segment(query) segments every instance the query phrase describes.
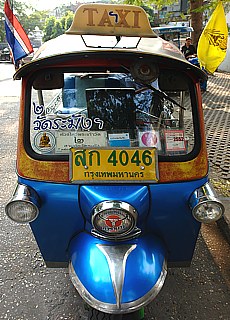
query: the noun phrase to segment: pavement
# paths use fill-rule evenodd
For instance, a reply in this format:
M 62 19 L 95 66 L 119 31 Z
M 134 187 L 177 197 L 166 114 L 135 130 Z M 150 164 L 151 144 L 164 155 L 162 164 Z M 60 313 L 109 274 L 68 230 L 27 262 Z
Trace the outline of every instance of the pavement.
M 228 197 L 229 198 L 220 197 L 221 202 L 224 204 L 225 210 L 224 216 L 218 221 L 217 222 L 218 225 L 225 237 L 229 244 L 230 244 L 230 198 Z
M 203 109 L 205 122 L 207 146 L 209 158 L 210 172 L 211 181 L 221 201 L 225 207 L 225 211 L 223 216 L 217 223 L 230 245 L 230 93 L 230 74 L 222 72 L 215 72 L 213 77 L 209 75 L 207 91 L 203 93 L 202 97 L 203 101 Z

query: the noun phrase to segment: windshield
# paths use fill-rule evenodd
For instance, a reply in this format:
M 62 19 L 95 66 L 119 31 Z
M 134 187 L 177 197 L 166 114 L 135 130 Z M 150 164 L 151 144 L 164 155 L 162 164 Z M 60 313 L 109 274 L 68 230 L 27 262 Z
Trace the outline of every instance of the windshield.
M 189 90 L 189 78 L 188 83 L 184 83 L 179 91 L 175 84 L 171 87 L 165 83 L 169 80 L 161 77 L 147 84 L 137 82 L 130 73 L 82 73 L 68 72 L 55 75 L 55 85 L 48 86 L 42 85 L 41 77 L 45 76 L 38 73 L 31 84 L 31 98 L 29 102 L 29 146 L 35 158 L 37 153 L 45 158 L 49 157 L 53 159 L 62 156 L 65 161 L 71 147 L 82 148 L 92 147 L 97 148 L 156 148 L 159 155 L 168 157 L 188 155 L 194 148 L 195 135 L 193 115 L 194 107 L 191 98 L 191 90 Z

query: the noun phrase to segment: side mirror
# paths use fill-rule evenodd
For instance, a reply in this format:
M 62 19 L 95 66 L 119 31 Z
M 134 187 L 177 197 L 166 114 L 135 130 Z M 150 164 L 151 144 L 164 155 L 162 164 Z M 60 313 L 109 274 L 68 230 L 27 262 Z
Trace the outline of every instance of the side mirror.
M 47 71 L 39 73 L 33 82 L 33 88 L 37 90 L 46 90 L 59 89 L 64 87 L 64 74 L 50 71 Z
M 161 70 L 158 78 L 159 88 L 163 91 L 188 91 L 189 87 L 188 86 L 188 77 L 184 74 L 175 70 Z

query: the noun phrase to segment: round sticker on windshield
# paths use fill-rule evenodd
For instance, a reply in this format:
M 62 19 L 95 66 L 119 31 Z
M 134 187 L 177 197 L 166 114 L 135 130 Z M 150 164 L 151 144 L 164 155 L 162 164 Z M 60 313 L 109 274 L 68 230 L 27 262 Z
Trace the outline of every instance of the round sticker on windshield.
M 48 153 L 52 151 L 55 147 L 56 142 L 55 137 L 51 132 L 47 131 L 44 131 L 37 133 L 34 139 L 34 146 L 37 151 L 39 151 L 39 153 Z
M 151 131 L 139 132 L 139 146 L 142 147 L 154 147 L 160 150 L 161 148 L 161 146 L 159 132 L 154 130 L 149 130 Z

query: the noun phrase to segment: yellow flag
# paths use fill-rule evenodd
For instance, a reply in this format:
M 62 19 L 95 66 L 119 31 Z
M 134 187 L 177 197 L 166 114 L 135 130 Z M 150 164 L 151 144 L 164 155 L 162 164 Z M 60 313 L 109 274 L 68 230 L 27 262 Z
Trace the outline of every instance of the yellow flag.
M 208 72 L 213 73 L 218 67 L 225 58 L 227 49 L 228 31 L 224 10 L 221 0 L 217 6 L 210 18 L 201 35 L 198 44 L 197 53 L 199 62 L 201 66 L 205 68 Z

